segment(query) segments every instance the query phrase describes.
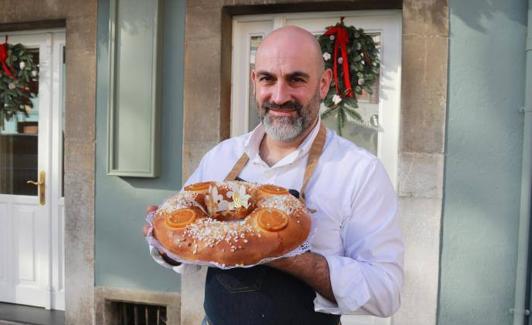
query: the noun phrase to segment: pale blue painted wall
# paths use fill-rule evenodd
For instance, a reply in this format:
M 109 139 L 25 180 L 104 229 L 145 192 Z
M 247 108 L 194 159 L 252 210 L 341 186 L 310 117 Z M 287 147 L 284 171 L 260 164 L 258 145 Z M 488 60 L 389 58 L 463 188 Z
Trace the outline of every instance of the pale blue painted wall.
M 148 255 L 147 246 L 142 234 L 142 229 L 144 222 L 144 212 L 147 205 L 159 203 L 180 187 L 181 181 L 182 107 L 183 101 L 183 56 L 185 5 L 184 0 L 163 0 L 164 6 L 163 14 L 164 32 L 163 41 L 164 45 L 162 86 L 161 135 L 161 168 L 160 177 L 155 179 L 124 178 L 106 175 L 107 112 L 108 88 L 108 32 L 109 0 L 99 0 L 98 8 L 97 103 L 95 226 L 95 281 L 97 286 L 103 286 L 160 291 L 176 291 L 180 289 L 180 281 L 178 275 L 157 265 Z
M 440 292 L 438 318 L 438 325 L 503 325 L 512 323 L 512 316 L 508 310 L 513 307 L 514 295 L 517 234 L 518 230 L 523 115 L 518 111 L 524 100 L 524 85 L 526 14 L 526 0 L 450 0 L 450 36 L 449 89 L 444 194 Z

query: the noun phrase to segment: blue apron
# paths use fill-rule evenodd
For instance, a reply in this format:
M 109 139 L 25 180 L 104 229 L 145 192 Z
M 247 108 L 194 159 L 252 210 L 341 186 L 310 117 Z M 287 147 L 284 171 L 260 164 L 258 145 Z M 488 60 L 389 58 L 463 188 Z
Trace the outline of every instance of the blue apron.
M 238 268 L 227 270 L 208 268 L 205 290 L 204 308 L 209 321 L 213 325 L 339 325 L 340 315 L 327 314 L 314 311 L 314 304 L 315 292 L 311 287 L 298 279 L 284 272 L 265 266 L 257 266 L 249 268 Z
M 300 280 L 286 273 L 267 266 L 258 266 L 247 268 L 237 268 L 226 270 L 215 268 L 208 268 L 205 290 L 204 308 L 210 325 L 339 325 L 340 315 L 327 314 L 314 311 L 314 305 L 313 301 L 316 295 L 312 288 Z M 301 193 L 302 199 L 304 199 L 304 191 L 323 148 L 326 135 L 325 127 L 320 124 L 320 130 L 313 143 L 310 151 Z M 227 176 L 225 180 L 232 180 L 239 179 L 238 176 L 249 159 L 244 153 Z

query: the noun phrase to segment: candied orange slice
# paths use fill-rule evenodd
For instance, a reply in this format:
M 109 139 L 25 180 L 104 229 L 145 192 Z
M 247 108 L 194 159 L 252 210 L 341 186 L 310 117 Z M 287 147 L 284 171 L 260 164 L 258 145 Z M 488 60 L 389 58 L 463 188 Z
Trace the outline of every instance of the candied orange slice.
M 192 209 L 188 208 L 184 208 L 175 211 L 168 215 L 167 215 L 165 220 L 167 225 L 172 228 L 182 228 L 193 222 L 196 218 L 196 212 Z
M 186 191 L 203 192 L 204 192 L 208 191 L 209 187 L 214 183 L 212 182 L 198 182 L 200 183 L 195 183 L 187 186 L 183 189 Z
M 282 187 L 277 186 L 267 184 L 269 185 L 263 185 L 259 187 L 259 189 L 260 191 L 268 194 L 277 195 L 282 195 L 287 194 L 289 193 L 287 189 Z
M 257 216 L 257 221 L 259 226 L 265 230 L 272 232 L 279 231 L 285 228 L 288 224 L 288 218 L 287 214 L 282 211 L 278 209 L 270 208 L 262 208 L 256 210 Z

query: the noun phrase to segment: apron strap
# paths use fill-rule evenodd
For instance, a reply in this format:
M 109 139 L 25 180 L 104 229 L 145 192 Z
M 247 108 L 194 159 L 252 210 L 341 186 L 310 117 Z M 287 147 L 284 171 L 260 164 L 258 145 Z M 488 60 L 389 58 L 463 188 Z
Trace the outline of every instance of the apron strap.
M 248 155 L 244 152 L 237 162 L 235 164 L 232 169 L 225 178 L 224 180 L 227 181 L 232 181 L 236 179 L 245 166 L 249 160 L 249 159 Z
M 311 146 L 309 153 L 302 186 L 300 192 L 300 197 L 304 204 L 305 196 L 305 189 L 314 171 L 320 156 L 323 150 L 326 138 L 326 130 L 325 126 L 321 122 L 319 131 Z M 235 180 L 240 173 L 243 169 L 249 160 L 248 155 L 244 152 L 235 164 L 231 170 L 225 178 L 225 181 L 230 181 Z
M 300 196 L 303 201 L 305 201 L 305 190 L 308 183 L 314 171 L 320 156 L 323 150 L 326 138 L 326 129 L 322 122 L 320 125 L 320 129 L 310 148 L 309 154 L 306 167 L 302 186 L 300 192 Z

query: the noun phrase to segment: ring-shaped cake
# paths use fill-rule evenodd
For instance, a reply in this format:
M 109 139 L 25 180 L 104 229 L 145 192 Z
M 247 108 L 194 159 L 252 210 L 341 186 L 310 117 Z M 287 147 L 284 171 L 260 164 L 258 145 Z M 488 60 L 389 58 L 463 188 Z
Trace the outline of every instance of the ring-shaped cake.
M 153 235 L 163 248 L 183 261 L 192 263 L 207 262 L 225 266 L 245 266 L 254 265 L 268 259 L 282 256 L 299 247 L 308 237 L 311 226 L 311 219 L 304 205 L 284 188 L 273 185 L 259 185 L 237 181 L 227 181 L 225 182 L 202 182 L 186 186 L 183 191 L 166 200 L 156 211 L 152 222 L 153 228 Z

